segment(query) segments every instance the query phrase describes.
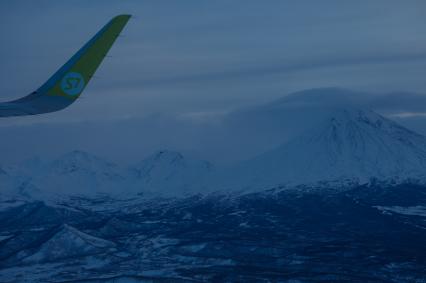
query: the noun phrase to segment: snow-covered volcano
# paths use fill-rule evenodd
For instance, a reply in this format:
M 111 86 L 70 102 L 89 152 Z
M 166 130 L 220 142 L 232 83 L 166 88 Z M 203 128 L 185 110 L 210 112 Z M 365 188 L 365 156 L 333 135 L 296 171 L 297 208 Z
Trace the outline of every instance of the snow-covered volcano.
M 273 150 L 260 155 L 237 166 L 233 171 L 237 176 L 235 182 L 247 187 L 254 187 L 284 184 L 309 184 L 321 181 L 339 181 L 350 180 L 360 182 L 367 182 L 373 178 L 381 180 L 405 180 L 409 179 L 426 180 L 426 138 L 401 126 L 394 122 L 379 115 L 374 112 L 355 109 L 340 109 L 332 113 L 325 121 L 306 133 Z

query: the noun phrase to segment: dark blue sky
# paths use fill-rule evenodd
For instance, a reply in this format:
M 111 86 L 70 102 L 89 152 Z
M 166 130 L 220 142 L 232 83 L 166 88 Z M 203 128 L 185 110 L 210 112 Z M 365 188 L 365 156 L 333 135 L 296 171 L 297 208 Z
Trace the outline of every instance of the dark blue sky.
M 27 136 L 40 127 L 40 123 L 53 123 L 60 126 L 70 123 L 97 123 L 101 120 L 118 121 L 125 119 L 140 119 L 155 114 L 206 120 L 234 109 L 265 103 L 299 90 L 322 87 L 339 87 L 376 94 L 399 91 L 426 93 L 425 69 L 426 65 L 426 1 L 338 1 L 207 1 L 0 1 L 0 31 L 2 36 L 0 74 L 0 100 L 4 101 L 26 95 L 40 85 L 114 15 L 127 12 L 134 16 L 106 60 L 83 95 L 83 99 L 64 111 L 37 117 L 14 118 L 0 121 L 3 131 L 18 130 L 20 136 Z M 424 101 L 424 96 L 418 95 L 407 102 L 401 113 L 424 112 L 425 108 L 419 107 L 419 101 Z M 400 104 L 400 95 L 378 108 L 392 109 Z M 2 141 L 3 148 L 14 149 L 15 139 Z M 28 131 L 18 127 L 23 124 L 33 124 Z M 45 154 L 41 144 L 37 153 Z M 56 151 L 72 149 L 70 145 Z M 75 135 L 79 135 L 78 126 Z

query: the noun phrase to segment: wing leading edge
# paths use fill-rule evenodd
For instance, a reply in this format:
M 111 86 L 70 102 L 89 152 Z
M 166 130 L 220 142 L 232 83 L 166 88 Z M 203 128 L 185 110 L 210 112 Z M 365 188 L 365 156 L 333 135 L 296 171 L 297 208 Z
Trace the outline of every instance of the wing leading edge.
M 115 41 L 128 21 L 131 15 L 120 15 L 115 17 L 110 21 L 74 55 L 40 87 L 35 91 L 27 96 L 13 101 L 0 103 L 0 117 L 34 115 L 58 111 L 67 107 L 73 103 L 79 97 Z

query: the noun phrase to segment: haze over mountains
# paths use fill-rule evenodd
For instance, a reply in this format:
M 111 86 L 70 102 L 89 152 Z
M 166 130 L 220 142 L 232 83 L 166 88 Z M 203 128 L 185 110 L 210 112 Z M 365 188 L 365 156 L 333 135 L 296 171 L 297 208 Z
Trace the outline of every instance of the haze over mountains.
M 120 166 L 86 152 L 76 151 L 65 154 L 50 162 L 46 162 L 35 159 L 27 161 L 14 168 L 3 168 L 1 172 L 3 192 L 40 199 L 54 195 L 79 195 L 94 196 L 98 194 L 108 194 L 116 196 L 126 196 L 140 194 L 171 196 L 184 196 L 190 194 L 235 191 L 256 191 L 281 187 L 292 187 L 300 185 L 316 186 L 321 183 L 334 183 L 334 188 L 351 184 L 361 185 L 375 181 L 391 183 L 401 183 L 405 182 L 422 183 L 426 182 L 426 138 L 393 122 L 371 111 L 352 108 L 334 109 L 304 133 L 284 143 L 253 158 L 227 166 L 216 166 L 209 162 L 187 157 L 178 152 L 165 150 L 156 152 L 134 165 L 126 167 Z

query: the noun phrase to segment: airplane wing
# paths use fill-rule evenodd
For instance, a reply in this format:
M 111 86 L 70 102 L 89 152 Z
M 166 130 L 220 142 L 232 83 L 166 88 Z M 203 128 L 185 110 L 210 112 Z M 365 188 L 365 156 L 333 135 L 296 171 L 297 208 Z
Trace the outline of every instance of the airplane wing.
M 35 115 L 57 111 L 65 108 L 72 104 L 81 94 L 111 47 L 130 18 L 130 15 L 120 15 L 115 17 L 108 23 L 73 56 L 40 87 L 32 93 L 26 96 L 16 100 L 8 102 L 0 103 L 0 117 Z

